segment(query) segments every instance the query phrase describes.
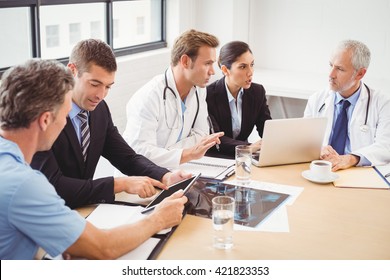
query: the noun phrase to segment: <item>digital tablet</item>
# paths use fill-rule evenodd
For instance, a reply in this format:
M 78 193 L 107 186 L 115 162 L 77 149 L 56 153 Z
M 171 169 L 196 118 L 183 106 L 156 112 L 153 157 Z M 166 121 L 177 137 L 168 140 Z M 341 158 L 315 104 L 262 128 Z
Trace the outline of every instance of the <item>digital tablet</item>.
M 186 193 L 189 189 L 199 177 L 201 174 L 197 175 L 179 182 L 171 186 L 166 190 L 161 191 L 155 199 L 149 203 L 141 213 L 146 213 L 154 209 L 161 201 L 167 197 L 168 197 L 177 191 L 181 189 Z

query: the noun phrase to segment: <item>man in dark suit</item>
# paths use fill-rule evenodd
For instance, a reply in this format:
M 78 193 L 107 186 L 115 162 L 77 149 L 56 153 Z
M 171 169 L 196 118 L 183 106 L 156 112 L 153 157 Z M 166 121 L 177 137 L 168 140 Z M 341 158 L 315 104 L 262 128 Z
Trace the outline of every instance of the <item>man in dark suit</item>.
M 74 208 L 93 203 L 109 203 L 114 201 L 116 193 L 124 191 L 129 193 L 138 194 L 141 198 L 153 196 L 156 192 L 155 186 L 164 189 L 169 185 L 189 176 L 180 172 L 172 173 L 167 170 L 156 165 L 141 155 L 136 154 L 133 150 L 124 140 L 113 123 L 109 109 L 104 99 L 107 95 L 110 88 L 114 83 L 117 66 L 114 54 L 109 46 L 101 40 L 89 39 L 80 42 L 73 48 L 68 67 L 72 72 L 75 79 L 75 86 L 73 90 L 72 108 L 67 118 L 67 124 L 50 151 L 37 153 L 33 158 L 32 167 L 41 171 L 55 187 L 57 192 L 65 201 L 69 207 Z M 119 170 L 128 177 L 113 178 L 109 177 L 93 180 L 93 176 L 100 156 L 104 157 Z

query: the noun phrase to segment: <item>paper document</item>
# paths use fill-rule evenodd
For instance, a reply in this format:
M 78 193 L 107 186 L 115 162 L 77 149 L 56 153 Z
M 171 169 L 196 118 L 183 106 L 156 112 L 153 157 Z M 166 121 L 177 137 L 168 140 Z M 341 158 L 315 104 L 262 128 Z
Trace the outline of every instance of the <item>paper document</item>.
M 337 174 L 341 177 L 332 183 L 337 187 L 362 188 L 387 189 L 389 189 L 388 181 L 384 180 L 382 176 L 372 167 L 356 167 L 337 171 Z
M 193 174 L 197 174 L 201 173 L 201 177 L 206 178 L 210 178 L 223 180 L 234 174 L 235 170 L 235 160 L 217 158 L 205 156 L 200 159 L 191 161 L 183 164 L 179 166 L 179 169 L 186 171 Z
M 286 205 L 292 205 L 303 190 L 305 188 L 301 187 L 288 185 L 284 185 L 266 182 L 252 180 L 247 186 L 251 188 L 276 192 L 288 194 L 289 196 L 287 200 L 279 207 L 273 211 L 270 215 L 257 226 L 253 228 L 244 226 L 234 225 L 236 230 L 247 231 L 253 231 L 276 232 L 289 232 L 289 225 L 287 212 Z M 233 180 L 225 183 L 230 184 L 237 185 L 237 181 Z
M 130 206 L 114 204 L 101 204 L 85 219 L 90 222 L 98 228 L 103 229 L 109 229 L 123 225 L 127 224 L 131 224 L 136 222 L 146 217 L 140 212 L 145 208 L 138 206 Z M 151 237 L 142 244 L 140 246 L 119 258 L 117 259 L 136 260 L 146 260 L 160 240 L 160 239 Z M 169 231 L 159 232 L 162 234 L 168 232 Z

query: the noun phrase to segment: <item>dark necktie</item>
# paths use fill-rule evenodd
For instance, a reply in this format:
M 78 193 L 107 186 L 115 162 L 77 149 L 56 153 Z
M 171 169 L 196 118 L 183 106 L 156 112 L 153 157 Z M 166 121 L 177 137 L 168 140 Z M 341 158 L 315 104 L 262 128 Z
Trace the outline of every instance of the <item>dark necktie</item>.
M 87 150 L 90 143 L 90 133 L 88 121 L 88 115 L 87 111 L 83 110 L 82 110 L 77 115 L 81 123 L 80 129 L 81 143 L 81 148 L 84 160 L 85 161 L 86 161 L 87 155 Z
M 339 113 L 336 120 L 333 132 L 332 141 L 331 139 L 330 145 L 336 150 L 338 154 L 343 155 L 346 153 L 344 152 L 345 148 L 348 130 L 348 120 L 347 111 L 348 107 L 352 104 L 347 100 L 342 100 L 340 103 L 342 104 L 342 108 Z

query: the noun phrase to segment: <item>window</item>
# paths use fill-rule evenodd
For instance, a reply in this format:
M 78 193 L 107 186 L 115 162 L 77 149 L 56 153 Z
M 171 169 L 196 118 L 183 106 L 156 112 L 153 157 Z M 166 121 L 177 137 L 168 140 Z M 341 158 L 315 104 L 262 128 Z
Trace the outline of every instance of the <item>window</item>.
M 0 69 L 8 67 L 15 64 L 20 64 L 32 57 L 32 37 L 30 32 L 31 28 L 31 23 L 29 19 L 29 8 L 0 8 L 0 38 L 8 38 L 5 40 L 1 39 L 0 50 Z
M 100 39 L 101 39 L 102 36 L 101 36 L 103 32 L 102 31 L 102 26 L 100 21 L 92 21 L 90 24 L 91 38 Z
M 46 26 L 46 46 L 47 48 L 51 48 L 58 47 L 59 45 L 59 25 L 50 25 Z
M 113 44 L 114 48 L 122 48 L 128 45 L 138 45 L 150 42 L 157 42 L 163 40 L 161 29 L 162 9 L 161 1 L 155 0 L 151 0 L 147 1 L 118 1 L 113 3 L 113 17 L 118 20 L 120 20 L 120 24 L 113 27 L 121 30 L 120 36 L 114 37 Z
M 70 23 L 69 26 L 69 44 L 72 45 L 77 43 L 77 42 L 81 40 L 81 24 L 79 23 Z
M 30 58 L 37 57 L 48 59 L 58 59 L 66 61 L 74 44 L 83 39 L 90 38 L 99 38 L 109 43 L 117 56 L 159 48 L 166 46 L 165 37 L 165 10 L 166 0 L 131 0 L 127 1 L 119 0 L 38 0 L 11 0 L 9 1 L 0 1 L 0 38 L 7 38 L 0 46 L 0 73 L 10 66 L 21 63 Z M 37 1 L 40 5 L 36 6 Z
M 120 22 L 119 19 L 114 19 L 113 22 L 113 38 L 116 39 L 120 36 L 119 26 Z
M 45 45 L 41 45 L 41 57 L 47 59 L 52 59 L 68 57 L 72 48 L 79 40 L 89 38 L 94 38 L 106 40 L 107 34 L 103 32 L 103 28 L 105 9 L 105 3 L 92 3 L 86 4 L 63 5 L 58 5 L 42 6 L 40 10 L 40 20 L 41 26 L 50 25 L 58 25 L 58 31 L 59 43 L 55 46 L 56 48 L 51 47 L 47 44 Z M 41 29 L 41 39 L 48 41 L 50 34 Z M 78 25 L 78 32 L 76 25 Z

